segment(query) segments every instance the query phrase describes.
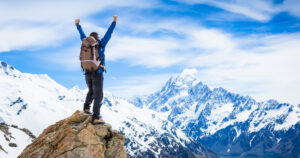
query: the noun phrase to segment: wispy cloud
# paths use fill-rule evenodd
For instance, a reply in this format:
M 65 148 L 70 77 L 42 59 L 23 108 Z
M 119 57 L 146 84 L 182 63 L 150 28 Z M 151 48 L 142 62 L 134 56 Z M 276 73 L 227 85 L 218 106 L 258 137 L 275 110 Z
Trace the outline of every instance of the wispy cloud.
M 230 39 L 236 46 L 230 51 L 215 50 L 213 53 L 196 56 L 190 60 L 189 65 L 196 67 L 205 67 L 205 69 L 201 69 L 201 71 L 203 78 L 202 80 L 207 83 L 212 83 L 212 85 L 224 86 L 236 92 L 241 92 L 244 94 L 250 94 L 261 100 L 272 98 L 278 99 L 282 101 L 290 102 L 295 104 L 299 103 L 298 96 L 300 87 L 299 83 L 300 77 L 299 73 L 300 69 L 300 51 L 299 53 L 300 48 L 298 44 L 300 42 L 299 33 L 292 34 L 266 35 L 263 37 L 255 37 L 248 41 L 249 45 L 254 41 L 262 44 L 263 45 L 245 49 L 240 47 L 239 39 L 245 42 L 242 37 Z
M 298 83 L 300 78 L 299 71 L 300 56 L 298 43 L 300 42 L 299 33 L 282 34 L 272 35 L 263 34 L 244 36 L 237 36 L 217 29 L 207 28 L 200 26 L 167 25 L 164 23 L 157 23 L 152 27 L 152 31 L 155 32 L 162 29 L 170 32 L 174 32 L 182 38 L 177 38 L 168 35 L 160 37 L 145 38 L 130 37 L 116 38 L 109 49 L 110 53 L 107 58 L 110 60 L 115 60 L 119 59 L 126 60 L 131 64 L 136 65 L 141 65 L 149 67 L 167 67 L 180 65 L 184 67 L 198 67 L 201 73 L 203 81 L 214 86 L 224 86 L 232 91 L 239 92 L 245 95 L 252 95 L 261 100 L 273 98 L 288 102 L 299 103 L 298 95 L 300 87 Z M 177 22 L 181 24 L 186 22 Z M 175 23 L 169 21 L 173 25 Z
M 9 51 L 13 49 L 26 49 L 36 47 L 43 47 L 51 45 L 58 45 L 68 38 L 72 37 L 74 33 L 72 29 L 66 29 L 74 26 L 74 18 L 86 18 L 92 14 L 99 13 L 108 9 L 116 7 L 127 7 L 144 8 L 151 7 L 154 2 L 132 0 L 126 1 L 119 1 L 115 0 L 107 1 L 99 1 L 95 0 L 87 1 L 82 0 L 74 1 L 69 0 L 59 1 L 61 0 L 43 1 L 32 0 L 24 1 L 18 0 L 16 1 L 1 1 L 0 4 L 1 15 L 0 13 L 1 36 L 5 37 L 7 38 L 1 38 L 0 43 L 0 52 Z
M 132 66 L 139 65 L 150 67 L 166 67 L 174 65 L 183 61 L 185 57 L 175 51 L 180 49 L 180 45 L 179 41 L 178 41 L 173 38 L 152 38 L 132 37 L 126 36 L 128 37 L 122 37 L 116 38 L 112 40 L 112 45 L 107 49 L 111 52 L 107 57 L 108 60 L 127 60 Z
M 278 4 L 274 4 L 272 0 L 253 0 L 249 1 L 241 0 L 191 0 L 182 0 L 184 1 L 179 1 L 177 2 L 182 2 L 193 5 L 196 4 L 205 4 L 217 7 L 232 13 L 239 14 L 252 19 L 263 22 L 266 22 L 273 18 L 274 15 L 281 12 L 287 12 L 298 17 L 300 17 L 300 12 L 298 8 L 300 7 L 300 2 L 296 0 L 284 0 L 283 3 Z
M 300 11 L 299 9 L 300 5 L 300 1 L 296 0 L 284 0 L 281 7 L 282 11 L 284 11 L 288 12 L 293 15 L 298 17 L 299 19 L 300 15 Z
M 154 27 L 151 23 L 143 22 L 136 28 L 134 23 L 128 24 L 136 35 L 128 36 L 115 33 L 107 48 L 107 53 L 106 57 L 108 61 L 123 61 L 132 66 L 142 66 L 150 68 L 175 67 L 198 67 L 201 75 L 201 80 L 212 86 L 222 86 L 236 92 L 246 95 L 251 95 L 261 100 L 273 98 L 294 103 L 299 102 L 297 95 L 300 88 L 298 82 L 300 79 L 299 70 L 300 56 L 298 43 L 300 42 L 299 33 L 269 35 L 263 34 L 243 36 L 236 36 L 218 29 L 208 28 L 196 25 L 178 25 L 184 23 L 189 23 L 188 21 L 170 20 L 168 22 L 158 21 Z M 127 96 L 132 96 L 139 93 L 133 92 L 139 89 L 149 92 L 151 88 L 160 86 L 162 82 L 171 76 L 167 74 L 165 75 L 160 75 L 157 80 L 153 77 L 144 77 L 141 83 L 138 78 L 128 78 L 127 81 L 133 80 L 139 82 L 129 83 L 124 82 L 118 86 L 109 86 L 108 88 L 118 93 L 116 89 L 126 91 Z M 57 63 L 65 66 L 69 64 L 68 68 L 78 69 L 78 58 L 73 56 L 76 51 L 72 49 L 70 51 L 64 50 L 66 56 L 69 62 L 57 60 L 53 60 Z M 97 26 L 87 25 L 86 27 L 102 31 L 106 29 Z M 158 32 L 162 30 L 169 33 L 158 36 L 152 36 L 153 33 Z M 61 58 L 61 53 L 55 53 L 53 59 Z M 126 25 L 127 21 L 123 21 L 120 25 Z M 138 36 L 146 32 L 146 36 Z M 141 87 L 149 87 L 144 89 Z
M 164 73 L 160 74 L 149 74 L 137 75 L 129 77 L 124 77 L 116 79 L 115 81 L 108 85 L 105 85 L 105 89 L 106 89 L 111 92 L 115 95 L 121 97 L 129 99 L 129 98 L 139 96 L 147 95 L 161 89 L 161 88 L 170 77 L 175 75 L 177 74 L 167 73 Z M 113 78 L 108 78 L 111 79 Z
M 73 33 L 71 30 L 65 30 L 66 25 L 62 24 L 58 25 L 34 26 L 31 26 L 12 24 L 13 25 L 8 24 L 10 25 L 3 25 L 0 31 L 1 36 L 6 37 L 0 39 L 0 52 L 2 52 L 9 51 L 13 49 L 15 50 L 26 49 L 34 49 L 42 47 L 49 47 L 53 46 L 58 45 L 65 39 Z
M 267 21 L 271 19 L 273 14 L 279 11 L 279 8 L 274 5 L 273 5 L 272 1 L 266 0 L 254 0 L 250 1 L 236 0 L 230 0 L 226 1 L 218 0 L 184 0 L 184 2 L 191 4 L 206 4 L 221 8 L 227 11 L 234 13 L 240 14 L 250 18 L 253 19 L 261 21 Z
M 49 53 L 36 53 L 34 56 L 39 59 L 40 62 L 43 63 L 45 62 L 52 65 L 54 66 L 52 67 L 49 66 L 49 69 L 63 69 L 66 71 L 76 71 L 81 70 L 80 65 L 79 55 L 80 49 L 79 47 L 71 47 L 69 48 L 65 48 L 58 51 L 53 52 Z

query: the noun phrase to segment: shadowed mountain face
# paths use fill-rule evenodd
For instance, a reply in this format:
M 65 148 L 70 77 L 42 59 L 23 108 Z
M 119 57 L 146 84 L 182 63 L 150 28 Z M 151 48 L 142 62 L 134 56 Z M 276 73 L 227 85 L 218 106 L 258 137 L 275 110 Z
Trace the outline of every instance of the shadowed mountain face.
M 55 158 L 53 157 L 62 158 L 96 158 L 94 157 L 101 158 L 107 157 L 122 158 L 126 158 L 126 154 L 124 145 L 125 141 L 124 136 L 120 133 L 114 130 L 112 130 L 110 124 L 94 125 L 91 124 L 92 117 L 82 112 L 76 111 L 73 115 L 65 119 L 60 121 L 44 130 L 42 134 L 35 139 L 33 143 L 26 147 L 18 158 L 26 158 L 30 157 L 41 158 L 45 157 L 50 158 Z
M 203 144 L 222 157 L 300 157 L 300 105 L 296 106 L 285 103 L 279 103 L 275 100 L 270 100 L 263 102 L 258 102 L 250 97 L 232 93 L 222 88 L 217 88 L 211 89 L 200 81 L 198 72 L 193 69 L 187 69 L 180 75 L 172 78 L 166 83 L 160 91 L 142 98 L 137 98 L 131 102 L 138 107 L 144 109 L 150 109 L 165 114 L 170 122 L 174 123 L 177 129 L 181 129 L 187 136 L 195 141 Z

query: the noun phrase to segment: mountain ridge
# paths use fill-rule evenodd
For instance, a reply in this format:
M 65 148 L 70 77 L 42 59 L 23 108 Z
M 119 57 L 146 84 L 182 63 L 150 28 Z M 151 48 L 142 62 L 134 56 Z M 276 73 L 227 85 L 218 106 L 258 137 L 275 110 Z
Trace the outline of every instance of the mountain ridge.
M 168 120 L 176 125 L 176 127 L 184 131 L 190 137 L 197 141 L 206 145 L 212 150 L 222 156 L 235 157 L 246 155 L 250 149 L 262 153 L 255 156 L 261 157 L 266 154 L 266 150 L 261 151 L 259 147 L 252 147 L 260 143 L 253 141 L 255 135 L 251 135 L 251 133 L 257 133 L 262 134 L 262 131 L 277 135 L 268 142 L 274 145 L 269 145 L 270 148 L 280 145 L 280 140 L 290 135 L 284 134 L 279 135 L 278 133 L 287 133 L 288 130 L 298 125 L 300 121 L 300 107 L 285 103 L 280 103 L 273 99 L 268 100 L 264 102 L 258 102 L 250 96 L 243 96 L 228 91 L 221 87 L 210 89 L 207 85 L 203 84 L 197 76 L 196 69 L 182 71 L 184 72 L 176 77 L 170 78 L 166 84 L 158 91 L 151 94 L 147 97 L 141 98 L 136 98 L 131 102 L 139 108 L 143 108 L 150 109 L 164 113 L 168 116 Z M 243 137 L 245 134 L 249 140 L 248 145 L 241 145 L 241 142 L 237 142 L 238 145 L 233 146 L 239 137 Z M 296 128 L 292 136 L 296 139 L 300 139 L 298 132 L 300 129 Z M 222 134 L 226 139 L 222 143 L 218 143 L 222 138 Z M 236 148 L 242 148 L 238 152 L 234 151 Z M 190 80 L 186 80 L 186 76 L 190 76 Z M 267 139 L 267 137 L 261 137 L 261 139 Z M 293 154 L 299 155 L 299 151 Z M 272 153 L 276 157 L 276 152 Z M 259 141 L 265 145 L 263 141 Z M 297 145 L 297 142 L 292 145 Z

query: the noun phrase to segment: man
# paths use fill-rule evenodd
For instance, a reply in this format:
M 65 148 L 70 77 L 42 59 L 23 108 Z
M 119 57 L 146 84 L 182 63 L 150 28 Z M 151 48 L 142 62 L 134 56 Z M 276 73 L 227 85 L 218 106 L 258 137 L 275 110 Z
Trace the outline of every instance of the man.
M 103 72 L 106 71 L 105 68 L 105 56 L 104 54 L 105 48 L 107 44 L 110 39 L 117 22 L 117 16 L 113 16 L 113 21 L 104 36 L 100 41 L 98 34 L 99 33 L 93 32 L 89 35 L 93 37 L 97 40 L 98 44 L 99 42 L 99 46 L 98 50 L 101 63 L 101 65 L 96 71 L 92 72 L 85 72 L 85 78 L 88 89 L 88 91 L 84 105 L 83 109 L 85 113 L 91 114 L 90 109 L 90 105 L 94 99 L 93 110 L 93 116 L 92 123 L 95 124 L 99 124 L 104 123 L 104 121 L 100 119 L 100 109 L 102 105 L 103 93 Z M 80 35 L 80 39 L 82 40 L 87 37 L 86 36 L 82 29 L 81 25 L 79 24 L 80 20 L 81 19 L 76 19 L 75 22 L 78 31 L 79 31 Z

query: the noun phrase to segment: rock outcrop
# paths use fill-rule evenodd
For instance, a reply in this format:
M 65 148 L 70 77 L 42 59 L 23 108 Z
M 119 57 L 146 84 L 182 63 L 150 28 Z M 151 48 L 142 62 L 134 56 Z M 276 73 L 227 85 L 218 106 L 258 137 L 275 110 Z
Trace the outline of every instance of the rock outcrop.
M 28 157 L 37 158 L 105 158 L 127 158 L 124 145 L 125 141 L 124 136 L 120 133 L 118 131 L 112 130 L 110 124 L 92 125 L 91 122 L 91 116 L 77 110 L 73 115 L 65 119 L 60 121 L 44 130 L 42 134 L 36 138 L 34 142 L 26 147 L 23 151 L 17 158 L 30 158 Z

